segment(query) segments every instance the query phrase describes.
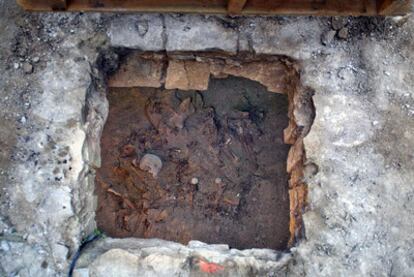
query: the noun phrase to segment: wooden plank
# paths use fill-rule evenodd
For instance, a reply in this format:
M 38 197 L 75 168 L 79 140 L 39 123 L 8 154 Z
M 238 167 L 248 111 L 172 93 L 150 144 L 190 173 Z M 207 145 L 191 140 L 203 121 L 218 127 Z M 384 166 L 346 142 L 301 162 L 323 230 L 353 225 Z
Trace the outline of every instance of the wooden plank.
M 378 13 L 382 15 L 403 15 L 409 13 L 411 10 L 412 1 L 408 0 L 379 0 L 378 9 Z
M 242 14 L 249 15 L 258 14 L 269 15 L 273 14 L 292 15 L 309 15 L 324 16 L 328 15 L 332 16 L 351 15 L 377 15 L 376 4 L 376 0 L 297 0 L 281 1 L 263 0 L 251 0 L 247 2 Z
M 62 11 L 67 9 L 67 0 L 40 0 L 36 1 L 32 0 L 17 0 L 18 4 L 25 8 L 25 9 L 32 10 L 36 10 L 55 11 Z
M 73 11 L 93 11 L 138 12 L 155 12 L 168 13 L 172 12 L 181 13 L 220 14 L 261 15 L 320 15 L 325 16 L 352 15 L 356 16 L 361 15 L 377 15 L 400 14 L 408 12 L 411 0 L 248 0 L 174 0 L 77 0 L 17 0 L 20 5 L 29 10 L 44 11 L 62 10 Z
M 178 13 L 205 13 L 220 14 L 227 13 L 227 0 L 178 0 L 174 1 L 168 0 L 139 0 L 141 1 L 133 0 L 71 0 L 68 6 L 68 10 L 99 11 L 116 11 L 120 12 L 127 11 L 145 12 Z
M 65 0 L 54 0 L 50 1 L 51 6 L 53 10 L 66 10 L 67 6 L 67 1 Z
M 229 0 L 227 8 L 228 14 L 233 15 L 240 15 L 247 1 L 248 0 Z

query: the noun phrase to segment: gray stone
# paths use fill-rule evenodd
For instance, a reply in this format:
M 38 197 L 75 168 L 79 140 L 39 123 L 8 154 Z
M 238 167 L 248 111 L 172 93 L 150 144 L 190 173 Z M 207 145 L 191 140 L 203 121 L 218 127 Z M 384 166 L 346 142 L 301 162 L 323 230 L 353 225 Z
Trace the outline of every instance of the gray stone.
M 227 27 L 226 25 L 216 17 L 210 17 L 190 15 L 184 15 L 180 16 L 174 15 L 166 15 L 165 17 L 167 38 L 166 49 L 168 51 L 209 51 L 219 50 L 231 53 L 236 53 L 238 49 L 238 31 Z
M 8 241 L 2 240 L 0 244 L 0 248 L 1 250 L 6 252 L 10 250 L 10 247 L 8 243 L 6 242 Z
M 342 17 L 332 17 L 331 22 L 332 28 L 335 30 L 339 30 L 344 27 L 345 27 L 348 21 L 348 18 L 346 17 L 340 16 Z
M 147 33 L 149 29 L 149 25 L 148 20 L 144 19 L 145 20 L 139 20 L 136 22 L 136 26 L 138 33 L 141 37 L 144 37 Z
M 92 277 L 96 277 L 113 276 L 122 277 L 143 276 L 139 274 L 139 258 L 132 254 L 127 251 L 120 249 L 112 249 L 107 252 L 103 254 L 94 261 L 91 265 L 89 269 L 89 275 Z
M 257 54 L 280 55 L 285 55 L 300 60 L 308 60 L 314 50 L 314 46 L 320 44 L 321 22 L 315 21 L 309 21 L 302 17 L 287 18 L 282 22 L 276 18 L 270 17 L 259 17 L 251 18 L 249 17 L 244 20 L 240 29 L 241 34 L 247 38 L 250 50 Z
M 336 33 L 336 31 L 330 30 L 322 34 L 321 39 L 322 44 L 326 46 L 330 45 L 333 41 L 335 37 Z
M 123 47 L 145 51 L 160 51 L 164 49 L 164 30 L 162 17 L 159 15 L 153 15 L 150 14 L 146 15 L 125 15 L 118 17 L 112 21 L 108 33 L 112 47 Z
M 345 40 L 348 39 L 349 33 L 349 32 L 348 28 L 345 27 L 341 29 L 338 32 L 338 37 Z
M 338 69 L 337 76 L 342 80 L 348 81 L 352 81 L 355 76 L 355 74 L 353 70 L 351 68 L 347 67 L 343 67 Z
M 33 71 L 33 67 L 30 63 L 26 62 L 24 63 L 22 68 L 23 68 L 24 73 L 29 74 L 31 74 Z
M 83 269 L 78 269 L 74 270 L 73 275 L 73 277 L 90 277 L 89 273 L 89 269 L 87 268 L 81 268 Z
M 208 244 L 197 241 L 190 241 L 188 246 L 176 243 L 154 239 L 135 239 L 131 238 L 123 239 L 115 239 L 107 238 L 97 242 L 92 247 L 88 247 L 79 259 L 77 271 L 89 272 L 89 276 L 103 277 L 106 276 L 120 276 L 118 275 L 111 275 L 115 270 L 119 270 L 120 274 L 132 274 L 128 276 L 204 276 L 195 261 L 199 259 L 220 264 L 224 266 L 220 276 L 251 276 L 251 272 L 252 268 L 259 276 L 263 276 L 283 270 L 290 258 L 290 254 L 283 254 L 277 251 L 266 249 L 237 250 L 233 249 L 229 249 L 228 245 Z

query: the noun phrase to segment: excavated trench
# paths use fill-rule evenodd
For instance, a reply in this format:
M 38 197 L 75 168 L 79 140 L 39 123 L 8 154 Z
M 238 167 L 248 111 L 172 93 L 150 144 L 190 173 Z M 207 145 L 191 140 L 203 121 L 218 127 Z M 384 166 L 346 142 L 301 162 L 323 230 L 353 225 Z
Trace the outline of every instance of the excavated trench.
M 109 77 L 108 85 L 109 115 L 102 134 L 101 147 L 102 166 L 97 170 L 95 191 L 98 198 L 96 217 L 98 227 L 111 237 L 161 238 L 186 244 L 192 239 L 214 244 L 223 243 L 237 249 L 256 248 L 286 249 L 303 236 L 301 216 L 306 202 L 306 186 L 303 182 L 303 167 L 305 160 L 302 140 L 309 130 L 313 117 L 312 92 L 300 86 L 298 72 L 294 63 L 282 57 L 229 57 L 219 54 L 179 54 L 169 55 L 130 52 L 122 58 L 119 69 Z

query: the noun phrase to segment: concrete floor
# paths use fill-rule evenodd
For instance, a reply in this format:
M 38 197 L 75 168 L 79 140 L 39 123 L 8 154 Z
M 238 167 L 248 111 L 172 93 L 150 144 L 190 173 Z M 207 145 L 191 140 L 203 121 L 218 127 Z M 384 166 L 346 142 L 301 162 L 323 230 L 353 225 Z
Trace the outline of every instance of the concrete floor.
M 106 120 L 107 106 L 103 74 L 114 66 L 103 62 L 113 55 L 113 48 L 128 48 L 146 51 L 208 51 L 212 49 L 232 53 L 245 52 L 286 56 L 296 62 L 303 85 L 313 90 L 316 115 L 312 128 L 304 141 L 307 158 L 306 179 L 309 186 L 309 204 L 305 214 L 306 238 L 285 254 L 268 250 L 230 250 L 223 245 L 209 246 L 194 241 L 187 246 L 156 240 L 133 240 L 121 241 L 108 238 L 97 242 L 78 262 L 77 276 L 101 276 L 113 274 L 119 276 L 169 276 L 173 273 L 182 276 L 203 275 L 194 269 L 192 256 L 198 254 L 198 268 L 203 260 L 224 264 L 228 267 L 220 275 L 267 276 L 285 275 L 294 276 L 414 276 L 414 186 L 414 92 L 414 39 L 414 18 L 346 18 L 347 35 L 343 40 L 334 34 L 331 18 L 297 17 L 262 17 L 236 18 L 171 15 L 58 14 L 50 15 L 24 13 L 11 1 L 1 0 L 0 5 L 0 129 L 0 187 L 0 257 L 0 276 L 66 276 L 70 260 L 82 240 L 94 227 L 93 169 L 99 165 L 99 131 Z M 305 118 L 306 110 L 296 115 L 298 121 Z M 140 24 L 148 25 L 148 31 L 142 35 Z

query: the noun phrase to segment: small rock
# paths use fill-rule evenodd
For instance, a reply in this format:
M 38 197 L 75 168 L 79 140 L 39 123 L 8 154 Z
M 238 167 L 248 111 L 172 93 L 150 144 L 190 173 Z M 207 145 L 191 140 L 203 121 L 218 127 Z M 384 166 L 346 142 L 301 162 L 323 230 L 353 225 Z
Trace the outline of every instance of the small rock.
M 322 44 L 326 46 L 331 44 L 334 39 L 335 35 L 336 35 L 336 31 L 331 30 L 329 31 L 328 31 L 322 34 L 321 40 Z
M 161 159 L 157 156 L 152 154 L 145 154 L 142 158 L 139 165 L 141 170 L 144 170 L 149 172 L 152 174 L 154 178 L 156 178 L 162 167 L 162 163 Z
M 130 144 L 129 144 L 122 146 L 121 155 L 123 157 L 130 157 L 135 155 L 136 154 L 136 150 L 134 146 Z
M 13 67 L 15 68 L 13 69 L 19 69 L 20 68 L 20 64 L 18 63 L 14 63 Z
M 354 75 L 353 71 L 349 68 L 347 67 L 343 67 L 338 70 L 337 75 L 340 79 L 348 81 L 352 79 Z
M 27 74 L 31 74 L 33 71 L 33 67 L 30 63 L 26 62 L 23 65 L 23 71 Z
M 0 248 L 2 250 L 5 252 L 7 252 L 11 249 L 10 248 L 9 244 L 5 241 L 3 241 L 5 240 L 1 241 Z
M 338 33 L 338 37 L 345 40 L 347 39 L 349 35 L 349 31 L 347 27 L 343 27 L 345 28 L 340 29 Z
M 37 63 L 41 60 L 40 59 L 39 57 L 35 57 L 31 60 L 35 63 Z
M 319 170 L 318 166 L 315 164 L 311 162 L 307 164 L 306 164 L 304 168 L 304 175 L 307 177 L 311 177 L 317 174 Z
M 333 17 L 331 21 L 332 28 L 335 30 L 339 30 L 344 27 L 345 27 L 348 21 L 348 18 L 346 17 Z
M 198 178 L 195 177 L 191 179 L 190 183 L 194 185 L 197 185 L 199 182 Z
M 136 22 L 135 26 L 140 37 L 144 37 L 147 33 L 149 28 L 149 25 L 147 20 L 140 20 Z
M 406 23 L 406 21 L 407 23 L 410 17 L 406 15 L 404 16 L 392 16 L 391 19 L 398 27 L 400 27 Z

